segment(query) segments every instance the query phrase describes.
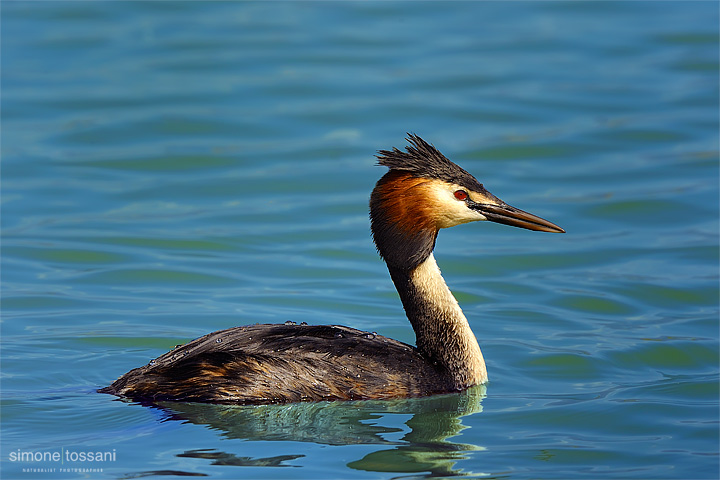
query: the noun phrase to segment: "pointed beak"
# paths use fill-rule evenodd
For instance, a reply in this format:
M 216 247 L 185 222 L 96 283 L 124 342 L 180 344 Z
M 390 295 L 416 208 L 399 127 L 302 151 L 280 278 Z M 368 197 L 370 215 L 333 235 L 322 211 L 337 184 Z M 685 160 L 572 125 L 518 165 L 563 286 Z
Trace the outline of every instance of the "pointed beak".
M 473 203 L 470 207 L 485 216 L 489 221 L 536 231 L 559 233 L 565 233 L 564 229 L 540 217 L 503 203 L 499 204 L 491 204 Z

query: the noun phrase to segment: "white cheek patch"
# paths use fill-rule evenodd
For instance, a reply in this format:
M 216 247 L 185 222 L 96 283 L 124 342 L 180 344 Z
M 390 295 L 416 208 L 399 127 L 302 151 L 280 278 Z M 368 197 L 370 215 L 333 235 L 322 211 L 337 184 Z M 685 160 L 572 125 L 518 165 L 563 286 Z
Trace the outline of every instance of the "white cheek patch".
M 430 190 L 433 197 L 431 201 L 433 207 L 437 228 L 447 228 L 461 224 L 476 221 L 483 221 L 488 219 L 478 212 L 469 208 L 465 201 L 459 200 L 455 197 L 454 193 L 458 190 L 467 190 L 459 185 L 438 182 L 433 184 Z

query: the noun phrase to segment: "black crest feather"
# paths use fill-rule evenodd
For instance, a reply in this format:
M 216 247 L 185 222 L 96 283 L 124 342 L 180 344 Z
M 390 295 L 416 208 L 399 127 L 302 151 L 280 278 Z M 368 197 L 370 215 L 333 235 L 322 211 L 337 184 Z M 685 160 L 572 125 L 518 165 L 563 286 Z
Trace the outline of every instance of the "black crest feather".
M 379 165 L 386 166 L 391 170 L 406 171 L 416 176 L 436 179 L 465 186 L 476 191 L 484 191 L 483 186 L 469 173 L 448 159 L 431 144 L 414 134 L 408 133 L 407 141 L 411 144 L 407 147 L 405 152 L 394 147 L 392 151 L 386 150 L 379 150 L 377 156 Z

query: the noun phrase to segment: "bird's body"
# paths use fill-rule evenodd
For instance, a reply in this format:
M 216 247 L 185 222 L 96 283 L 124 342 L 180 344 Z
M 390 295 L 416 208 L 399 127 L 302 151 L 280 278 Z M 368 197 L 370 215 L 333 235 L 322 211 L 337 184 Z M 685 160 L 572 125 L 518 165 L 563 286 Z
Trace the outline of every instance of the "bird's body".
M 385 261 L 416 336 L 416 347 L 375 334 L 339 326 L 318 326 L 287 324 L 236 327 L 212 333 L 173 350 L 144 366 L 130 371 L 101 391 L 141 401 L 187 401 L 246 404 L 328 400 L 379 399 L 427 395 L 461 390 L 487 381 L 486 366 L 477 341 L 460 307 L 444 281 L 432 253 L 439 229 L 473 221 L 488 220 L 540 231 L 563 232 L 561 228 L 543 219 L 509 206 L 485 190 L 477 180 L 418 137 L 411 135 L 407 151 L 381 151 L 378 159 L 391 170 L 378 181 L 370 200 L 371 229 L 379 253 Z
M 451 383 L 437 380 L 445 377 L 441 368 L 431 365 L 414 347 L 379 335 L 341 326 L 260 324 L 226 329 L 204 336 L 165 354 L 147 365 L 131 371 L 112 385 L 119 394 L 136 399 L 158 401 L 166 400 L 245 404 L 250 403 L 278 403 L 325 400 L 381 399 L 424 395 L 454 390 Z

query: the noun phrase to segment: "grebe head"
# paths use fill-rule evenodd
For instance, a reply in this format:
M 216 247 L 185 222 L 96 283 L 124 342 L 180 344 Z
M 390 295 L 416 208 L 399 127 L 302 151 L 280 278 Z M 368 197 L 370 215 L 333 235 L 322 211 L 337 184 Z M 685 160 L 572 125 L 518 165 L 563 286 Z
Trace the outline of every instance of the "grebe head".
M 427 258 L 433 249 L 439 229 L 475 221 L 490 221 L 537 231 L 564 233 L 562 228 L 542 218 L 508 205 L 485 189 L 471 174 L 449 160 L 433 146 L 416 135 L 408 134 L 409 145 L 404 152 L 395 148 L 391 151 L 381 150 L 377 156 L 380 165 L 391 168 L 377 183 L 370 200 L 370 215 L 373 238 L 380 254 L 390 267 L 411 271 Z

